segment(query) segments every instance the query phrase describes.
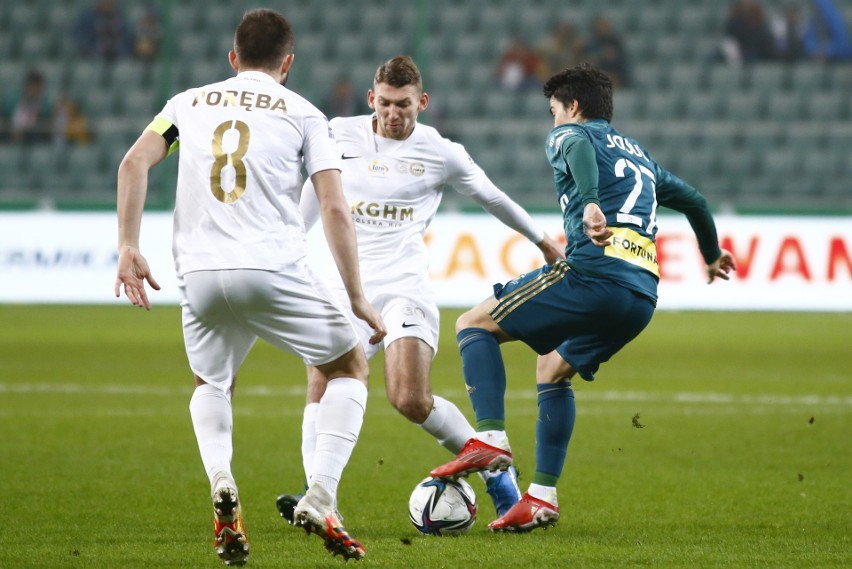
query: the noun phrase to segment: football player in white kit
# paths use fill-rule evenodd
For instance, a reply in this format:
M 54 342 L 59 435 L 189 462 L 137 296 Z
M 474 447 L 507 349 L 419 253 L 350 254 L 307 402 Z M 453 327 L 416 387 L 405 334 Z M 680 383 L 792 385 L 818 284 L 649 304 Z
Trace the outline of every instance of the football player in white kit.
M 237 371 L 258 337 L 303 359 L 306 365 L 314 366 L 325 380 L 316 415 L 316 445 L 313 451 L 308 491 L 296 507 L 296 523 L 321 537 L 330 552 L 359 560 L 365 548 L 347 534 L 336 513 L 336 488 L 360 432 L 367 398 L 368 361 L 351 323 L 307 264 L 305 229 L 298 205 L 303 183 L 299 169 L 304 165 L 319 198 L 328 241 L 345 287 L 346 305 L 371 332 L 369 342 L 380 342 L 386 331 L 379 312 L 369 304 L 361 285 L 353 223 L 341 187 L 341 158 L 325 116 L 304 98 L 283 86 L 294 59 L 292 29 L 285 18 L 272 10 L 247 11 L 237 28 L 229 58 L 237 77 L 180 93 L 170 99 L 122 160 L 118 177 L 119 254 L 116 296 L 122 286 L 132 304 L 151 308 L 144 284 L 159 288 L 138 248 L 141 219 L 150 169 L 180 145 L 174 224 L 173 250 L 181 297 L 183 329 L 187 356 L 197 384 L 189 406 L 202 461 L 211 485 L 216 552 L 226 565 L 243 565 L 250 554 L 237 488 L 231 468 L 233 419 L 231 401 Z
M 435 128 L 416 122 L 419 114 L 428 106 L 429 96 L 423 89 L 421 74 L 409 56 L 396 56 L 379 67 L 367 100 L 375 114 L 345 118 L 334 118 L 330 122 L 341 153 L 343 185 L 356 230 L 363 285 L 369 301 L 380 310 L 389 332 L 384 339 L 386 393 L 390 402 L 403 416 L 421 427 L 454 455 L 476 432 L 455 404 L 431 392 L 430 368 L 438 346 L 439 313 L 428 275 L 428 253 L 423 234 L 435 215 L 446 186 L 471 197 L 489 213 L 539 246 L 548 263 L 563 257 L 562 247 L 535 224 L 528 213 L 492 183 L 461 145 L 442 137 Z M 317 446 L 317 414 L 326 383 L 322 371 L 310 366 L 308 396 L 303 421 L 303 457 L 307 480 L 313 476 L 311 455 Z M 487 490 L 500 516 L 521 498 L 514 467 L 503 473 L 484 473 Z M 318 206 L 312 182 L 307 182 L 302 195 L 302 209 L 308 228 L 318 217 Z M 282 516 L 291 522 L 298 495 L 283 494 L 276 503 Z M 381 345 L 369 343 L 370 329 L 353 318 L 368 358 L 376 354 Z M 343 289 L 339 283 L 331 285 L 340 299 Z

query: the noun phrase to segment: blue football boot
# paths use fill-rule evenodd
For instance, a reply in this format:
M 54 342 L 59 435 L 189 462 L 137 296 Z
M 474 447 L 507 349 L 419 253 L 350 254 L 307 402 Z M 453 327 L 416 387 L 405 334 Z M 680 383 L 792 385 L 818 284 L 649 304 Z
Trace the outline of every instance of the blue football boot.
M 493 502 L 498 517 L 502 517 L 521 499 L 522 495 L 518 485 L 517 476 L 517 471 L 514 466 L 509 466 L 506 470 L 499 473 L 486 479 L 486 490 Z

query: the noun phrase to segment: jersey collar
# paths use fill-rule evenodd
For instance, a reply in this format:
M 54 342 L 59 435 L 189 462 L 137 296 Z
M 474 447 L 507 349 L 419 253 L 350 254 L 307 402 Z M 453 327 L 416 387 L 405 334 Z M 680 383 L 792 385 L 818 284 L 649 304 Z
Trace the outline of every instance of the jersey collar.
M 242 71 L 237 74 L 237 77 L 243 79 L 249 79 L 273 84 L 277 84 L 274 78 L 265 72 L 253 70 L 248 70 L 246 71 Z

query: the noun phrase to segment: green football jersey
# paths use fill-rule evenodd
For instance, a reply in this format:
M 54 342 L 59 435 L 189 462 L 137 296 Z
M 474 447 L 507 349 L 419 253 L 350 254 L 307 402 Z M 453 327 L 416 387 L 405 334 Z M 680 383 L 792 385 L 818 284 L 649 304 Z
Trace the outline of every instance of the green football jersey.
M 705 199 L 693 188 L 657 164 L 635 140 L 626 138 L 604 120 L 597 119 L 581 124 L 566 124 L 555 127 L 547 137 L 546 152 L 553 169 L 556 194 L 562 211 L 564 228 L 567 240 L 566 255 L 569 265 L 582 273 L 613 280 L 656 301 L 659 272 L 655 241 L 658 205 L 666 206 L 686 214 L 697 236 L 702 254 L 707 264 L 715 261 L 720 254 L 715 226 Z M 595 201 L 599 204 L 613 233 L 612 244 L 605 247 L 596 246 L 583 232 L 582 218 L 585 205 Z M 588 142 L 593 148 L 594 166 L 582 157 L 588 155 Z

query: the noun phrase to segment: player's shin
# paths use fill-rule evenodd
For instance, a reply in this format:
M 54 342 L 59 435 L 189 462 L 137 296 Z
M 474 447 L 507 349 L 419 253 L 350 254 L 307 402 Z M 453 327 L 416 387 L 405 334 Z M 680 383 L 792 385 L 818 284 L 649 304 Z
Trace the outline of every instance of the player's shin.
M 477 328 L 466 328 L 458 333 L 457 338 L 462 360 L 462 369 L 468 394 L 475 412 L 477 431 L 496 430 L 504 431 L 505 421 L 504 401 L 506 386 L 506 375 L 500 347 L 496 337 L 485 329 Z
M 303 413 L 302 432 L 302 442 L 301 449 L 306 481 L 310 479 L 316 445 L 316 419 L 319 407 L 319 403 L 310 403 L 306 405 Z
M 367 400 L 367 387 L 360 381 L 353 378 L 337 378 L 329 381 L 327 389 L 320 402 L 316 417 L 316 446 L 311 470 L 311 482 L 319 482 L 334 498 L 344 468 L 348 462 L 358 438 L 361 428 Z
M 576 415 L 574 394 L 569 380 L 555 383 L 538 384 L 538 420 L 536 424 L 536 470 L 533 480 L 533 485 L 554 489 L 552 500 L 555 500 L 555 486 L 562 472 L 568 447 L 573 430 Z M 556 503 L 543 496 L 535 496 L 551 503 Z
M 196 387 L 189 405 L 191 417 L 202 461 L 212 486 L 217 475 L 224 473 L 230 475 L 233 450 L 232 437 L 233 420 L 230 396 L 214 386 L 207 384 Z

